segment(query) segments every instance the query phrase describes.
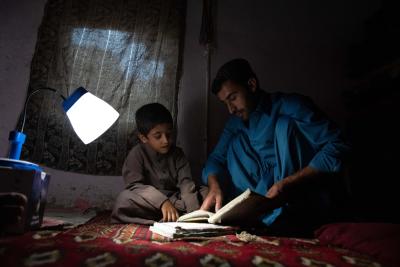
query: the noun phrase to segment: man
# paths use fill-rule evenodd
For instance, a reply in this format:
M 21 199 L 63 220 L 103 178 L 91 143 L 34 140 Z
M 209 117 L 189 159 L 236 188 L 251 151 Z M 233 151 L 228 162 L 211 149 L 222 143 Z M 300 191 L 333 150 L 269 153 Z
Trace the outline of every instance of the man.
M 329 220 L 332 203 L 327 190 L 330 179 L 342 171 L 343 157 L 349 148 L 344 142 L 338 129 L 316 109 L 308 98 L 297 94 L 268 93 L 260 89 L 258 80 L 249 63 L 243 59 L 235 59 L 226 63 L 219 69 L 212 85 L 212 92 L 225 104 L 232 115 L 226 124 L 218 143 L 209 157 L 203 170 L 202 181 L 209 186 L 209 192 L 200 209 L 221 209 L 224 196 L 229 200 L 248 188 L 274 200 L 276 209 L 266 211 L 262 221 L 275 234 L 293 235 L 308 234 L 320 224 Z

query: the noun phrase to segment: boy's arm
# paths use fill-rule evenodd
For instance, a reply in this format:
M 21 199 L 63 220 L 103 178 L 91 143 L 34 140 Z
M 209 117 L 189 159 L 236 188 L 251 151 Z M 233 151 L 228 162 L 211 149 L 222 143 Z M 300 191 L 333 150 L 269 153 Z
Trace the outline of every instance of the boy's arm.
M 155 187 L 146 183 L 146 180 L 144 174 L 144 163 L 143 156 L 140 154 L 138 149 L 132 149 L 125 161 L 123 168 L 122 173 L 127 189 L 147 200 L 150 205 L 157 209 L 161 209 L 162 204 L 169 198 L 166 196 Z
M 176 164 L 178 177 L 178 186 L 180 190 L 181 197 L 185 204 L 186 208 L 186 212 L 189 212 L 200 209 L 199 194 L 198 189 L 194 180 L 193 180 L 189 163 L 182 150 L 177 148 Z

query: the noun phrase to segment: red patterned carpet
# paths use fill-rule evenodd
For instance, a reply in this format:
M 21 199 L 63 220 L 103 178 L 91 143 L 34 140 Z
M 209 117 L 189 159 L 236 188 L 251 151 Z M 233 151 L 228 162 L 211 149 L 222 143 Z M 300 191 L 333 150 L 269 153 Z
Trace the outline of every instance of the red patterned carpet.
M 210 238 L 202 240 L 180 241 L 170 241 L 149 231 L 147 226 L 128 224 L 110 224 L 108 216 L 98 216 L 87 223 L 72 229 L 61 231 L 49 230 L 25 233 L 25 235 L 2 238 L 0 240 L 0 266 L 10 267 L 15 266 L 91 266 L 95 267 L 106 266 L 217 266 L 225 267 L 232 266 L 370 266 L 378 267 L 382 265 L 365 255 L 350 251 L 320 244 L 317 239 L 299 239 L 289 238 L 259 237 L 246 243 L 234 235 Z

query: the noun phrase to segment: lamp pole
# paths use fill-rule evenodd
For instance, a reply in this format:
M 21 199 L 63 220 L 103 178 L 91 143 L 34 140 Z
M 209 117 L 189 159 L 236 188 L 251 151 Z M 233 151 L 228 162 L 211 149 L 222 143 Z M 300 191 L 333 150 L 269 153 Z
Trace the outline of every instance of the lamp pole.
M 24 104 L 22 123 L 20 130 L 15 130 L 10 132 L 9 137 L 10 146 L 9 159 L 19 160 L 21 155 L 22 147 L 26 139 L 26 135 L 23 132 L 23 131 L 25 124 L 27 108 L 29 101 L 32 96 L 40 91 L 45 90 L 51 91 L 57 94 L 57 90 L 52 88 L 46 87 L 41 87 L 39 88 L 34 90 L 30 92 Z M 62 99 L 64 100 L 66 99 L 63 95 L 59 94 Z

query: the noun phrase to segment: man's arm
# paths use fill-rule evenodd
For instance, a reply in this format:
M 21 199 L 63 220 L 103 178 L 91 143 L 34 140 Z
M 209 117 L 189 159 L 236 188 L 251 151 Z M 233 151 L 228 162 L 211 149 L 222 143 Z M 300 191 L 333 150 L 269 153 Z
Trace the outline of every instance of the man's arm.
M 272 200 L 270 205 L 268 206 L 268 210 L 262 212 L 269 212 L 276 208 L 278 208 L 285 204 L 292 195 L 298 188 L 316 180 L 321 174 L 319 171 L 308 166 L 294 174 L 284 178 L 276 183 L 267 191 L 266 196 Z M 214 175 L 210 175 L 208 179 L 209 192 L 201 207 L 202 210 L 208 210 L 214 206 L 217 212 L 222 206 L 223 195 L 219 185 L 217 177 Z
M 208 184 L 208 178 L 211 176 L 216 176 L 220 178 L 226 171 L 226 163 L 227 151 L 232 138 L 235 133 L 235 121 L 231 118 L 226 124 L 217 144 L 210 155 L 208 157 L 204 168 L 202 172 L 202 180 L 204 184 Z
M 208 195 L 204 200 L 202 205 L 200 209 L 205 210 L 210 210 L 214 206 L 216 212 L 222 207 L 223 194 L 219 185 L 218 178 L 223 175 L 226 171 L 226 156 L 228 147 L 232 137 L 235 132 L 235 120 L 230 119 L 226 124 L 224 129 L 215 148 L 209 156 L 206 163 L 202 173 L 202 177 L 203 183 L 208 185 L 209 189 Z
M 345 142 L 340 130 L 333 122 L 329 120 L 323 112 L 313 103 L 311 99 L 303 96 L 293 95 L 287 99 L 287 105 L 285 105 L 285 113 L 294 119 L 299 130 L 307 140 L 311 146 L 315 149 L 316 153 L 308 165 L 313 169 L 317 170 L 324 173 L 337 173 L 341 171 L 343 167 L 343 159 L 350 149 L 349 144 Z
M 289 105 L 286 105 L 285 113 L 294 119 L 300 131 L 317 152 L 307 166 L 275 183 L 267 192 L 266 196 L 277 200 L 278 204 L 282 205 L 288 201 L 296 192 L 310 184 L 322 182 L 319 178 L 326 177 L 326 174 L 331 174 L 339 172 L 342 168 L 343 158 L 350 148 L 343 140 L 339 129 L 323 115 L 321 111 L 314 105 L 310 99 L 294 95 L 287 100 Z
M 308 183 L 316 180 L 321 174 L 318 170 L 314 169 L 308 166 L 291 175 L 286 177 L 283 179 L 275 183 L 267 192 L 266 197 L 276 200 L 277 208 L 281 206 L 288 201 L 291 196 L 299 187 L 303 186 Z
M 200 209 L 205 210 L 210 210 L 214 205 L 215 211 L 218 211 L 222 206 L 223 195 L 219 185 L 217 176 L 215 175 L 209 175 L 208 178 L 208 183 L 209 191 L 207 196 L 203 202 L 203 203 Z

